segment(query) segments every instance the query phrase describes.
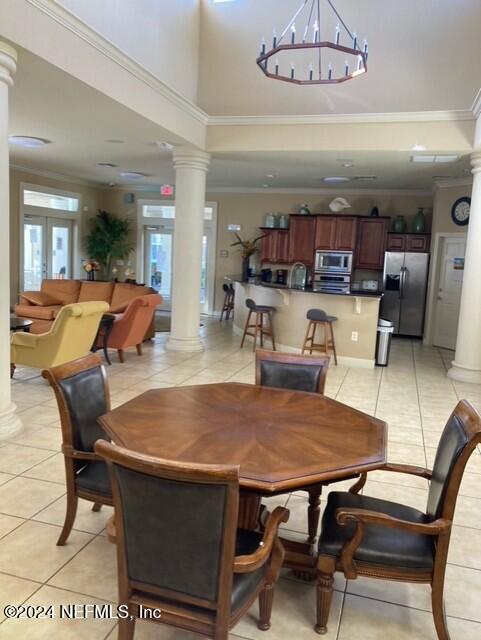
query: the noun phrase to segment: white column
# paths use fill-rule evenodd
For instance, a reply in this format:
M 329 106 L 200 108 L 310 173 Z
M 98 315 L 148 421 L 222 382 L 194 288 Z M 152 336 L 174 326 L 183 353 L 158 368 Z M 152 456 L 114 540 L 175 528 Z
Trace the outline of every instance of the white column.
M 210 160 L 209 154 L 195 149 L 180 147 L 174 151 L 173 160 L 176 173 L 175 223 L 172 296 L 172 321 L 170 337 L 166 345 L 169 350 L 195 352 L 204 350 L 199 336 L 200 322 L 200 290 L 202 242 L 204 219 L 206 176 Z
M 9 327 L 10 305 L 10 270 L 9 247 L 10 238 L 9 177 L 8 126 L 8 99 L 9 87 L 13 85 L 12 77 L 16 69 L 17 53 L 10 45 L 0 41 L 0 215 L 1 223 L 0 246 L 0 440 L 11 437 L 23 428 L 21 422 L 15 411 L 16 407 L 11 401 L 10 364 L 10 331 Z
M 481 117 L 478 117 L 475 139 L 475 150 L 471 158 L 473 170 L 473 185 L 464 270 L 455 358 L 448 372 L 448 377 L 460 381 L 481 384 Z

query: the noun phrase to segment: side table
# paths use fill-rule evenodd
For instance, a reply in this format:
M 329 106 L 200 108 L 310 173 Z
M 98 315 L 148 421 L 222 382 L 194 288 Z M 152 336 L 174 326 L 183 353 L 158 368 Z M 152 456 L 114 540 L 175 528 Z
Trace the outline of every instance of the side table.
M 104 358 L 110 367 L 111 363 L 108 352 L 108 342 L 115 320 L 115 315 L 107 313 L 103 315 L 99 325 L 98 331 L 91 349 L 92 353 L 100 349 L 103 349 Z M 98 345 L 101 341 L 101 346 Z

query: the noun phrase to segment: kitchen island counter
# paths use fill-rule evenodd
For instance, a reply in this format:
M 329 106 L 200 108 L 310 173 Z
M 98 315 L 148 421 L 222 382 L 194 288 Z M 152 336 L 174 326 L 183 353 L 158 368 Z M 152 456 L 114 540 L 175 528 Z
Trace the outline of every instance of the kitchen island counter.
M 263 282 L 259 277 L 253 277 L 249 278 L 248 282 L 243 282 L 241 275 L 229 275 L 224 277 L 225 281 L 236 282 L 243 284 L 251 284 L 260 286 L 271 289 L 275 289 L 293 291 L 311 294 L 315 294 L 330 295 L 347 297 L 367 297 L 382 298 L 383 294 L 383 291 L 357 290 L 352 289 L 348 292 L 344 293 L 329 291 L 317 291 L 308 286 L 303 288 L 285 285 L 269 282 Z
M 377 327 L 381 297 L 380 293 L 358 292 L 343 294 L 316 292 L 311 290 L 290 288 L 286 286 L 252 282 L 242 282 L 234 276 L 225 278 L 235 283 L 234 331 L 238 335 L 242 335 L 248 312 L 245 302 L 247 298 L 252 298 L 257 304 L 273 306 L 277 309 L 273 316 L 276 345 L 279 351 L 300 352 L 303 343 L 308 322 L 306 318 L 307 311 L 312 308 L 321 309 L 338 319 L 333 325 L 339 364 L 356 367 L 373 368 L 375 364 L 375 354 Z M 270 341 L 266 338 L 265 347 L 270 349 Z M 249 346 L 248 340 L 253 340 L 247 337 L 245 349 Z M 321 339 L 321 329 L 318 334 Z

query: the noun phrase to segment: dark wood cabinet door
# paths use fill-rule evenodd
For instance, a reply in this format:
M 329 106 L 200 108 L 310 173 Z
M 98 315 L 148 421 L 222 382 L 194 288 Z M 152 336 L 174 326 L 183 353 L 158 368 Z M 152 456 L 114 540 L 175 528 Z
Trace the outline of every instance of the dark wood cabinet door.
M 342 251 L 354 251 L 356 245 L 357 227 L 357 218 L 349 216 L 340 216 L 336 218 L 336 225 L 335 244 L 334 249 Z
M 315 230 L 316 218 L 312 216 L 291 215 L 290 219 L 289 240 L 289 262 L 292 263 L 297 261 L 312 264 L 314 260 L 314 250 Z
M 315 242 L 315 250 L 329 250 L 335 248 L 336 232 L 336 218 L 332 216 L 319 215 L 316 219 Z
M 356 267 L 366 269 L 382 269 L 384 264 L 384 255 L 386 247 L 386 243 L 388 224 L 388 220 L 381 218 L 359 218 L 357 249 L 356 256 Z
M 267 230 L 263 229 L 262 231 L 265 237 L 262 239 L 261 244 L 260 256 L 261 262 L 274 262 L 276 255 L 276 250 L 277 242 L 276 231 L 272 230 Z
M 400 234 L 389 233 L 387 243 L 387 251 L 400 252 L 404 252 L 406 249 L 406 235 Z
M 287 263 L 289 260 L 289 230 L 280 230 L 276 232 L 277 237 L 276 248 L 276 262 L 281 263 Z
M 430 234 L 408 234 L 406 238 L 406 251 L 411 252 L 428 252 L 430 247 Z

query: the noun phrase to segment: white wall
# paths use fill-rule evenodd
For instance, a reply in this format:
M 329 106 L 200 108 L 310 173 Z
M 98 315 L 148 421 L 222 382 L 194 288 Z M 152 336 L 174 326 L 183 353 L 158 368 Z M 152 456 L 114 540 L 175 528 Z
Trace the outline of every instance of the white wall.
M 199 0 L 58 0 L 59 3 L 161 80 L 188 99 L 195 102 L 197 98 L 200 18 Z

